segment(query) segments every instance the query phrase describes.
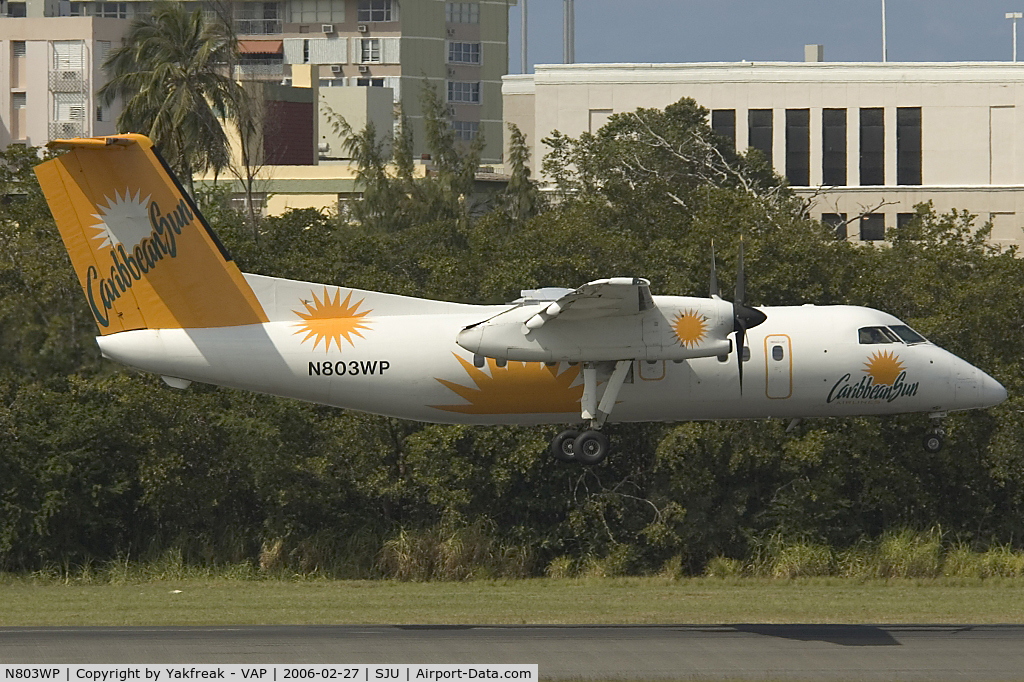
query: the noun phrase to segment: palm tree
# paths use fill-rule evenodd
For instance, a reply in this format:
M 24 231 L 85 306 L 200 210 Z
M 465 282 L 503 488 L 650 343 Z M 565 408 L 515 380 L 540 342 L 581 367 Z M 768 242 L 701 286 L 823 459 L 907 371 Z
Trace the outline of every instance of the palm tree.
M 133 21 L 122 47 L 112 51 L 104 66 L 111 79 L 97 92 L 107 106 L 119 97 L 125 104 L 116 124 L 120 131 L 144 133 L 151 139 L 191 193 L 193 173 L 212 169 L 216 172 L 223 170 L 231 160 L 229 142 L 218 118 L 243 107 L 245 92 L 231 77 L 230 68 L 237 60 L 237 44 L 230 26 L 222 18 L 207 19 L 200 9 L 189 11 L 179 2 L 156 4 L 151 14 Z

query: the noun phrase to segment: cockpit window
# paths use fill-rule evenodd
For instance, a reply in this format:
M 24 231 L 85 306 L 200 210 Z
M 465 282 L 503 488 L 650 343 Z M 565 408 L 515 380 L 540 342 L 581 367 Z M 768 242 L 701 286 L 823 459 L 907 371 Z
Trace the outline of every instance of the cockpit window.
M 867 327 L 859 329 L 859 344 L 878 344 L 899 343 L 900 341 L 896 334 L 885 327 Z
M 907 344 L 924 343 L 928 341 L 921 335 L 906 325 L 891 325 L 889 328 L 894 332 Z

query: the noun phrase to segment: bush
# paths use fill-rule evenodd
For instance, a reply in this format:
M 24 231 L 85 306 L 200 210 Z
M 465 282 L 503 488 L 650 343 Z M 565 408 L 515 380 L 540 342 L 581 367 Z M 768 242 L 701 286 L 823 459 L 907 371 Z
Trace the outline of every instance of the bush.
M 817 544 L 799 542 L 783 546 L 775 558 L 771 571 L 772 578 L 791 578 L 825 576 L 832 575 L 835 569 L 835 559 L 831 548 Z
M 705 568 L 704 575 L 708 577 L 724 578 L 731 577 L 737 577 L 743 574 L 743 564 L 740 560 L 736 559 L 718 556 L 711 559 L 707 564 Z
M 554 558 L 550 561 L 545 569 L 545 575 L 550 578 L 561 579 L 574 577 L 576 574 L 573 558 L 563 555 Z

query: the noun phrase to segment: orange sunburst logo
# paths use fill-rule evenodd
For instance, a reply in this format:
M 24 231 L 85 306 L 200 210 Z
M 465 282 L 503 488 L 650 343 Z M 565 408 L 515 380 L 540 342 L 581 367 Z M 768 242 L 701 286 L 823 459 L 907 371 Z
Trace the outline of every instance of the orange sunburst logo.
M 363 338 L 360 330 L 369 329 L 368 321 L 364 319 L 372 310 L 359 311 L 362 299 L 350 305 L 351 291 L 342 302 L 339 289 L 332 301 L 326 286 L 322 300 L 312 291 L 313 301 L 302 301 L 307 312 L 293 311 L 304 321 L 297 323 L 298 329 L 295 334 L 306 334 L 301 343 L 314 339 L 314 351 L 321 341 L 325 342 L 325 353 L 329 351 L 332 341 L 341 350 L 342 337 L 349 345 L 353 345 L 353 336 Z
M 889 351 L 880 351 L 873 354 L 865 363 L 863 371 L 872 377 L 876 385 L 892 385 L 904 370 L 903 364 L 893 352 Z
M 578 413 L 584 385 L 571 386 L 579 376 L 579 366 L 568 366 L 564 371 L 559 372 L 560 365 L 549 366 L 539 362 L 528 363 L 509 361 L 505 367 L 498 367 L 494 359 L 487 359 L 487 371 L 456 355 L 457 359 L 473 382 L 473 387 L 438 378 L 436 380 L 465 400 L 466 404 L 431 406 L 444 411 L 480 415 L 495 414 Z
M 677 314 L 672 324 L 675 335 L 682 346 L 689 348 L 696 347 L 704 338 L 707 332 L 707 317 L 694 310 L 686 310 Z

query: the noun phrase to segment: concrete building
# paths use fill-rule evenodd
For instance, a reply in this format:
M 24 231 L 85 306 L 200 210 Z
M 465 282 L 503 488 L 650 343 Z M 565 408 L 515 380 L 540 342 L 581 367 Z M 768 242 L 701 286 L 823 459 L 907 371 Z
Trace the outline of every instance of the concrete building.
M 118 107 L 102 107 L 95 96 L 96 89 L 105 82 L 101 65 L 110 49 L 119 46 L 128 21 L 90 17 L 69 17 L 54 19 L 8 17 L 0 20 L 0 148 L 16 142 L 40 146 L 52 138 L 114 133 Z
M 993 242 L 1024 245 L 1024 67 L 1013 63 L 821 63 L 819 50 L 808 50 L 810 61 L 803 63 L 584 64 L 536 66 L 534 75 L 506 75 L 503 88 L 505 118 L 525 132 L 537 169 L 545 152 L 540 141 L 556 130 L 574 137 L 586 131 L 595 132 L 614 114 L 646 107 L 660 108 L 688 96 L 709 110 L 711 127 L 734 141 L 737 149 L 758 148 L 798 193 L 812 200 L 812 216 L 836 224 L 839 236 L 868 241 L 882 238 L 886 229 L 895 229 L 911 215 L 915 204 L 932 200 L 937 210 L 966 209 L 994 223 Z
M 500 162 L 502 144 L 501 79 L 508 69 L 508 12 L 517 0 L 285 0 L 261 2 L 232 1 L 203 3 L 204 10 L 229 17 L 238 36 L 242 56 L 236 75 L 241 80 L 258 80 L 291 84 L 298 66 L 303 78 L 314 78 L 320 88 L 365 87 L 390 88 L 394 104 L 401 103 L 414 132 L 417 155 L 424 150 L 423 117 L 419 98 L 424 87 L 434 86 L 445 104 L 457 137 L 467 141 L 483 134 L 487 144 L 483 156 L 488 163 Z M 150 12 L 151 1 L 106 2 L 54 0 L 0 1 L 0 54 L 0 127 L 0 145 L 19 140 L 38 145 L 57 135 L 50 123 L 78 123 L 59 129 L 97 135 L 112 132 L 116 113 L 98 111 L 92 95 L 103 82 L 99 65 L 110 47 L 118 45 L 132 18 Z M 81 78 L 51 81 L 49 73 L 81 70 Z M 328 156 L 339 146 L 324 138 Z M 370 118 L 380 115 L 376 103 Z M 77 48 L 63 43 L 79 41 Z M 356 119 L 367 120 L 366 111 Z

